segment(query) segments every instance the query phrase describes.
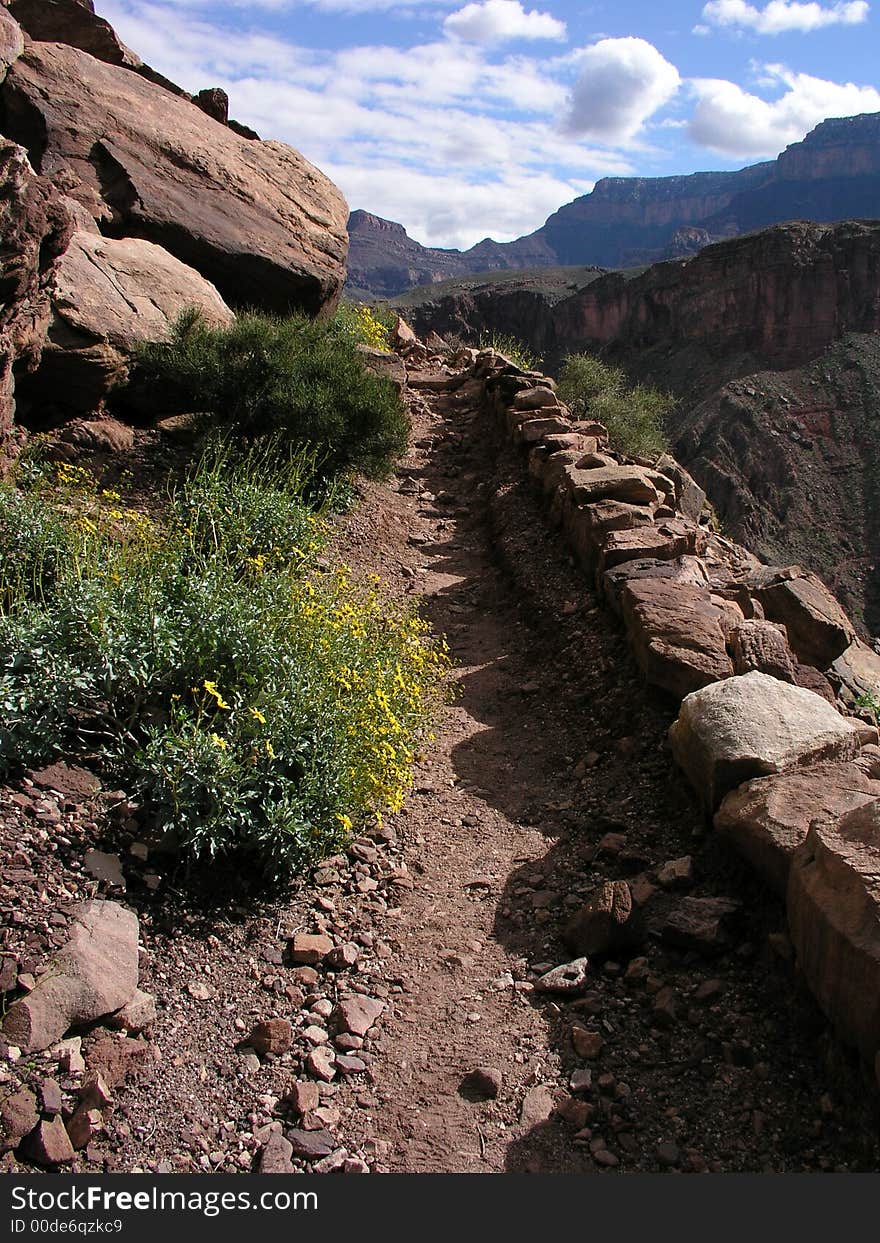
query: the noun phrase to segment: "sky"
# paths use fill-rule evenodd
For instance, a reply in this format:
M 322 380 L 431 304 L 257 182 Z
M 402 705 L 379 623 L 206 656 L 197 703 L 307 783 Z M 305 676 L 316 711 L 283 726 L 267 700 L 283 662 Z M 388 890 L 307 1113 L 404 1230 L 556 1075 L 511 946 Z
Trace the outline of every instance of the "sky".
M 96 0 L 96 8 L 143 59 L 191 92 L 218 85 L 229 93 L 231 114 L 266 137 L 291 143 L 337 183 L 350 204 L 402 224 L 424 245 L 465 248 L 489 236 L 503 242 L 533 231 L 559 206 L 588 191 L 603 176 L 656 176 L 735 168 L 774 157 L 825 118 L 880 110 L 880 0 L 598 0 L 586 4 L 557 0 L 137 0 Z

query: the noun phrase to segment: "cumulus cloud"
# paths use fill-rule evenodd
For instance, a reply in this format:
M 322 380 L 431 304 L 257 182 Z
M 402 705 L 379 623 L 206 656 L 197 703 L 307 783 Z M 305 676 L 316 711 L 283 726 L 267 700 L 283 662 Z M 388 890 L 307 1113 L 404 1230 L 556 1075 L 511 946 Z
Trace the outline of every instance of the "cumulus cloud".
M 737 157 L 773 156 L 790 143 L 799 141 L 821 121 L 829 117 L 848 116 L 864 112 L 880 111 L 880 93 L 875 88 L 848 83 L 842 84 L 791 71 L 783 66 L 766 66 L 768 76 L 785 88 L 780 98 L 769 101 L 746 91 L 733 82 L 717 79 L 697 79 L 690 84 L 698 100 L 688 127 L 690 137 L 699 144 L 721 154 Z
M 548 13 L 535 10 L 526 11 L 518 0 L 483 0 L 479 3 L 471 3 L 446 18 L 443 25 L 444 31 L 449 36 L 468 42 L 489 44 L 518 39 L 538 40 L 545 39 L 558 40 L 566 37 L 566 24 Z
M 488 235 L 502 241 L 533 231 L 562 203 L 588 191 L 599 175 L 628 175 L 633 169 L 624 153 L 603 150 L 559 129 L 558 118 L 565 108 L 568 88 L 560 78 L 560 61 L 515 55 L 489 54 L 484 46 L 444 39 L 407 46 L 305 47 L 293 38 L 253 29 L 232 33 L 215 12 L 164 0 L 101 0 L 101 7 L 125 41 L 154 66 L 192 92 L 211 84 L 228 90 L 233 115 L 267 137 L 289 142 L 336 181 L 351 204 L 403 223 L 417 240 L 429 245 L 468 247 Z
M 625 143 L 632 140 L 648 119 L 675 95 L 681 84 L 679 72 L 651 43 L 636 37 L 603 39 L 579 53 L 580 74 L 571 94 L 566 127 L 569 133 L 608 143 Z
M 867 19 L 870 5 L 864 0 L 843 0 L 826 6 L 811 0 L 804 2 L 797 0 L 771 0 L 761 9 L 743 0 L 711 0 L 703 8 L 702 15 L 705 20 L 717 26 L 748 29 L 760 34 L 772 35 L 789 32 L 808 32 L 835 24 L 850 25 L 862 23 Z M 703 33 L 704 28 L 695 28 Z

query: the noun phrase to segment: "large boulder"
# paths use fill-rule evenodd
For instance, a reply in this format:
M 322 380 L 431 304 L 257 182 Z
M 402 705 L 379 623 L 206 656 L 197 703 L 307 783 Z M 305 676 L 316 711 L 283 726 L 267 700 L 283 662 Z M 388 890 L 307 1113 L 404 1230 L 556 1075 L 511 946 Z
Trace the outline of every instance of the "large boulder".
M 672 578 L 632 577 L 623 587 L 620 599 L 623 617 L 636 658 L 648 681 L 679 698 L 733 674 L 733 666 L 726 646 L 722 609 L 712 602 L 708 588 Z
M 28 404 L 38 406 L 43 416 L 97 411 L 109 390 L 128 375 L 128 359 L 139 343 L 163 339 L 182 307 L 198 307 L 207 321 L 217 324 L 231 323 L 233 315 L 213 285 L 158 245 L 138 238 L 112 239 L 78 230 L 56 266 L 50 286 L 52 316 L 40 366 L 21 394 L 26 415 Z
M 138 236 L 159 244 L 215 284 L 229 304 L 250 304 L 283 313 L 299 308 L 311 314 L 334 307 L 341 291 L 347 247 L 347 205 L 337 188 L 295 150 L 279 142 L 250 142 L 205 114 L 200 108 L 121 66 L 107 64 L 78 49 L 56 43 L 31 43 L 10 69 L 0 92 L 6 133 L 24 143 L 42 173 L 82 204 L 109 234 Z
M 674 492 L 674 485 L 654 471 L 633 465 L 610 465 L 584 469 L 576 466 L 569 467 L 565 472 L 567 488 L 572 492 L 576 504 L 587 505 L 600 500 L 611 499 L 638 505 L 659 505 L 666 497 Z
M 55 956 L 33 990 L 10 1007 L 3 1022 L 2 1031 L 6 1040 L 26 1052 L 38 1052 L 57 1042 L 69 1028 L 91 1023 L 122 1008 L 134 997 L 138 983 L 138 920 L 135 914 L 113 902 L 93 900 L 74 909 L 73 925 L 69 941 Z
M 832 763 L 792 769 L 783 773 L 752 780 L 727 794 L 715 817 L 714 826 L 751 864 L 770 887 L 784 897 L 787 887 L 792 857 L 805 841 L 811 822 L 815 819 L 832 819 L 880 798 L 880 782 L 871 778 L 859 764 L 851 762 Z
M 859 639 L 855 639 L 833 663 L 827 671 L 828 676 L 837 688 L 840 694 L 851 702 L 863 696 L 869 696 L 880 703 L 880 654 Z
M 64 43 L 78 48 L 103 61 L 136 69 L 142 65 L 141 59 L 121 42 L 108 21 L 95 14 L 93 0 L 10 0 L 9 10 L 32 40 Z
M 73 230 L 72 219 L 61 198 L 47 181 L 33 172 L 24 149 L 14 144 L 0 140 L 0 441 L 9 434 L 14 416 L 16 379 L 34 370 L 39 363 L 45 332 L 50 319 L 50 300 L 48 290 L 55 262 L 67 245 Z
M 842 716 L 818 694 L 759 672 L 751 672 L 711 684 L 687 696 L 669 733 L 673 755 L 706 806 L 713 810 L 728 791 L 752 778 L 826 760 L 854 758 L 861 745 L 878 741 L 875 728 Z
M 784 569 L 766 569 L 757 573 L 751 586 L 753 593 L 761 604 L 767 619 L 783 624 L 786 628 L 790 647 L 802 663 L 825 669 L 849 647 L 855 637 L 854 627 L 839 603 L 816 575 L 794 566 Z
M 20 27 L 4 8 L 0 8 L 0 82 L 2 82 L 10 65 L 21 55 L 24 49 L 24 38 Z
M 787 895 L 789 929 L 799 966 L 810 989 L 842 1038 L 857 1047 L 872 1064 L 880 1046 L 880 831 L 880 800 L 876 800 L 834 819 L 813 821 L 803 847 L 793 857 Z

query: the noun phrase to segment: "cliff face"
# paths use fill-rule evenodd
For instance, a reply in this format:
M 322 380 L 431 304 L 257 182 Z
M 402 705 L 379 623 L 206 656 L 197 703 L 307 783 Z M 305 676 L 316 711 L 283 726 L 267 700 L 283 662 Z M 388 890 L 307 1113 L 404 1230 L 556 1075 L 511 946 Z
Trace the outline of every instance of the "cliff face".
M 503 245 L 487 240 L 466 251 L 428 250 L 406 236 L 401 227 L 357 211 L 351 215 L 350 289 L 383 297 L 394 296 L 417 284 L 501 269 L 564 265 L 592 265 L 625 268 L 692 254 L 703 245 L 784 221 L 802 219 L 827 222 L 880 216 L 880 113 L 824 121 L 801 142 L 790 146 L 775 160 L 731 172 L 713 172 L 661 178 L 607 178 L 599 181 L 592 192 L 558 209 L 537 232 Z
M 522 289 L 515 301 L 490 284 L 406 310 L 421 330 L 517 333 L 552 366 L 570 351 L 600 351 L 635 377 L 673 391 L 681 400 L 670 422 L 673 449 L 708 492 L 726 531 L 768 559 L 802 561 L 820 571 L 866 630 L 880 632 L 880 589 L 874 567 L 880 560 L 880 265 L 880 222 L 851 221 L 836 225 L 788 224 L 709 246 L 691 259 L 661 263 L 634 277 L 607 272 L 559 300 L 535 292 L 526 306 Z

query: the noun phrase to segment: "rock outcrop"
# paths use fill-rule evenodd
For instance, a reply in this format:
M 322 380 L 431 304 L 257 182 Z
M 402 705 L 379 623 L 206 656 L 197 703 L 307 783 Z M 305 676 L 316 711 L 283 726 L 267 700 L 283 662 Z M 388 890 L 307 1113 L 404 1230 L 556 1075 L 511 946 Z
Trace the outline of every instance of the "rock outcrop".
M 112 239 L 78 230 L 55 267 L 49 289 L 52 310 L 39 366 L 20 388 L 18 415 L 25 422 L 34 409 L 42 420 L 100 411 L 107 392 L 127 378 L 131 354 L 141 342 L 164 339 L 182 307 L 198 307 L 207 321 L 219 324 L 230 323 L 233 316 L 215 288 L 196 272 L 153 243 L 134 238 Z
M 92 0 L 4 0 L 0 10 L 0 334 L 0 443 L 10 451 L 14 419 L 40 428 L 75 416 L 101 416 L 106 395 L 127 376 L 131 349 L 142 340 L 160 338 L 183 308 L 196 305 L 213 322 L 229 322 L 229 305 L 249 305 L 279 312 L 325 313 L 335 306 L 344 280 L 347 205 L 334 185 L 291 147 L 267 142 L 228 119 L 228 99 L 217 89 L 204 90 L 194 99 L 145 65 L 95 12 Z
M 335 304 L 340 292 L 346 252 L 346 204 L 332 183 L 293 149 L 277 142 L 253 142 L 243 139 L 193 105 L 125 68 L 105 63 L 76 48 L 52 43 L 31 43 L 9 71 L 1 94 L 3 131 L 27 147 L 34 167 L 87 209 L 108 236 L 137 236 L 155 242 L 210 280 L 230 303 L 263 306 L 284 313 L 298 308 L 314 314 Z
M 49 289 L 55 263 L 64 252 L 73 233 L 73 219 L 60 198 L 46 180 L 34 174 L 23 148 L 0 139 L 0 308 L 0 441 L 9 435 L 14 418 L 16 378 L 34 371 L 39 363 L 51 313 Z

